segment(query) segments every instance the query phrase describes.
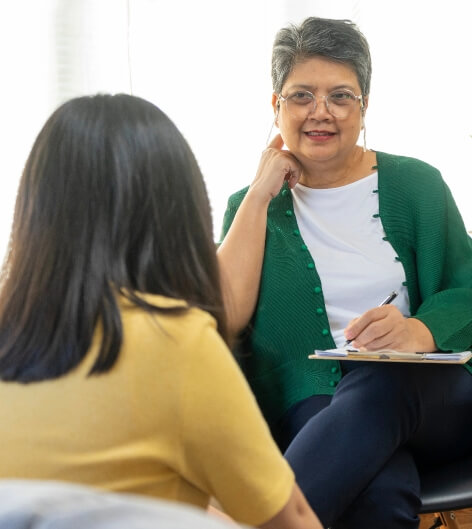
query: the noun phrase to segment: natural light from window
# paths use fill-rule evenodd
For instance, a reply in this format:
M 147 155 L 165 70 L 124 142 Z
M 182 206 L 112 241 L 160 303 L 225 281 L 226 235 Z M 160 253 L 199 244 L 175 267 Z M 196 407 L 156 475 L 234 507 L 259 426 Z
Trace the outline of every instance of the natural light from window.
M 213 210 L 216 239 L 219 233 L 228 195 L 251 183 L 272 122 L 270 67 L 271 46 L 276 30 L 290 22 L 299 22 L 309 15 L 354 19 L 369 40 L 373 59 L 373 79 L 366 121 L 368 148 L 417 157 L 439 168 L 453 192 L 468 229 L 472 231 L 472 211 L 469 207 L 472 171 L 472 107 L 468 95 L 472 81 L 469 52 L 472 48 L 471 3 L 455 0 L 447 2 L 399 0 L 393 3 L 366 1 L 239 0 L 234 2 L 184 0 L 179 2 L 162 0 L 2 0 L 2 99 L 3 103 L 1 133 L 3 172 L 1 200 L 0 252 L 6 249 L 18 179 L 32 142 L 45 120 L 56 106 L 69 97 L 96 92 L 130 92 L 148 99 L 163 109 L 174 120 L 193 148 L 205 177 Z

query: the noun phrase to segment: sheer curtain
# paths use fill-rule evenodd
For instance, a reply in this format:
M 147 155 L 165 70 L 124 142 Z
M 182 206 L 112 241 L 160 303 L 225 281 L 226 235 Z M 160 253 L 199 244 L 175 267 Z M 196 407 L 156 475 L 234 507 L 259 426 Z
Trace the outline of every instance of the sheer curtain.
M 468 207 L 472 166 L 472 107 L 466 99 L 472 80 L 467 51 L 472 49 L 470 25 L 471 3 L 462 1 L 404 0 L 388 3 L 369 0 L 239 0 L 233 3 L 213 0 L 23 0 L 0 0 L 3 80 L 1 133 L 3 178 L 0 196 L 0 252 L 6 248 L 17 183 L 32 141 L 46 118 L 58 104 L 73 96 L 98 92 L 130 92 L 154 102 L 174 120 L 193 148 L 205 177 L 213 210 L 216 239 L 219 232 L 228 195 L 251 182 L 272 123 L 270 64 L 271 47 L 276 30 L 290 22 L 298 23 L 309 15 L 353 19 L 370 41 L 373 61 L 372 87 L 366 121 L 368 146 L 373 149 L 419 157 L 439 168 L 454 193 L 468 228 L 472 230 L 472 210 Z

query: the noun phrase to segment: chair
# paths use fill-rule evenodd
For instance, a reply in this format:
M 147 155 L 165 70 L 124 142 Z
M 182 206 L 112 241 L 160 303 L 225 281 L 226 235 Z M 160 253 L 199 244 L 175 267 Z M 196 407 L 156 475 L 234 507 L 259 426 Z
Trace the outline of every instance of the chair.
M 430 529 L 444 527 L 450 529 L 460 529 L 456 516 L 455 511 L 468 508 L 472 508 L 472 457 L 444 465 L 420 474 L 422 493 L 421 492 L 422 505 L 421 514 L 430 513 L 435 513 L 437 517 L 436 521 Z
M 102 491 L 87 486 L 53 481 L 19 480 L 0 480 L 0 529 L 154 529 L 158 528 L 173 529 L 235 529 L 234 524 L 207 514 L 202 510 L 191 506 L 128 494 Z M 241 529 L 250 528 L 241 524 Z

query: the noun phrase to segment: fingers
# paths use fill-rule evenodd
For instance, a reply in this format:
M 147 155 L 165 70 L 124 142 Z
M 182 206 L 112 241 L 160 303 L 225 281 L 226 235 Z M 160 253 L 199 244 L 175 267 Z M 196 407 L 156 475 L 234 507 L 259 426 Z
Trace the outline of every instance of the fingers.
M 372 324 L 372 326 L 368 328 L 365 334 L 362 334 L 351 343 L 355 346 L 353 347 L 363 348 L 367 350 L 394 349 L 396 348 L 396 338 L 397 334 L 396 329 L 392 329 L 384 334 L 377 334 L 378 331 L 382 332 L 380 327 L 375 328 L 375 324 Z M 376 336 L 372 339 L 370 338 Z
M 287 181 L 290 188 L 293 188 L 298 182 L 301 176 L 301 167 L 298 161 L 289 150 L 282 149 L 284 143 L 280 134 L 277 134 L 272 140 L 267 148 L 263 151 L 255 178 L 251 186 L 250 192 L 257 195 L 265 204 L 278 194 L 285 181 Z
M 281 160 L 284 160 L 285 168 L 285 178 L 288 182 L 290 187 L 294 187 L 300 178 L 301 172 L 300 164 L 293 154 L 288 150 L 283 150 L 284 142 L 281 135 L 277 133 L 268 145 L 264 152 L 265 157 L 274 157 L 274 155 Z
M 301 175 L 301 171 L 296 171 L 290 170 L 288 174 L 287 172 L 286 178 L 289 188 L 292 189 L 295 187 L 299 180 Z
M 347 340 L 352 340 L 352 344 L 356 347 L 362 347 L 367 349 L 388 348 L 400 341 L 399 339 L 406 331 L 406 319 L 394 305 L 385 305 L 387 306 L 377 307 L 366 312 L 359 317 L 351 321 L 345 331 L 345 336 Z
M 346 327 L 346 331 L 353 326 L 355 322 L 358 322 L 356 321 L 360 318 L 355 318 L 351 320 L 350 321 Z
M 272 140 L 270 142 L 267 147 L 268 148 L 272 148 L 276 149 L 281 150 L 284 144 L 284 142 L 280 134 L 276 134 Z
M 373 311 L 376 309 L 372 309 L 361 315 L 361 316 L 350 321 L 344 332 L 345 336 L 347 340 L 354 340 L 374 321 L 379 318 Z

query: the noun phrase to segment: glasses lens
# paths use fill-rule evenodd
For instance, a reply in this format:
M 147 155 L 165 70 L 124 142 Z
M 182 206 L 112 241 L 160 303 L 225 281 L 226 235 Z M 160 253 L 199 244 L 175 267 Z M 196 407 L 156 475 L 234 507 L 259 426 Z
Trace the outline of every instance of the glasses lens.
M 298 91 L 289 95 L 288 95 L 285 101 L 288 113 L 294 118 L 303 120 L 307 117 L 309 113 L 313 111 L 315 104 L 315 100 L 314 96 L 311 92 L 305 91 Z
M 335 90 L 327 95 L 318 98 L 318 104 L 323 104 L 323 99 L 329 113 L 334 117 L 341 119 L 347 118 L 359 103 L 359 97 L 348 90 Z M 284 100 L 288 112 L 294 119 L 301 120 L 307 119 L 308 115 L 315 110 L 317 103 L 315 96 L 310 91 L 298 91 L 287 96 Z
M 347 90 L 337 90 L 330 93 L 326 98 L 326 102 L 327 108 L 331 115 L 338 118 L 343 119 L 348 117 L 358 104 L 358 98 L 351 92 Z

